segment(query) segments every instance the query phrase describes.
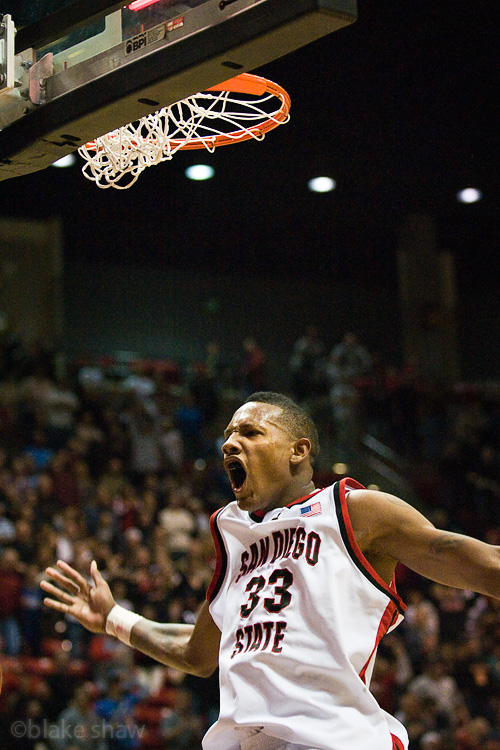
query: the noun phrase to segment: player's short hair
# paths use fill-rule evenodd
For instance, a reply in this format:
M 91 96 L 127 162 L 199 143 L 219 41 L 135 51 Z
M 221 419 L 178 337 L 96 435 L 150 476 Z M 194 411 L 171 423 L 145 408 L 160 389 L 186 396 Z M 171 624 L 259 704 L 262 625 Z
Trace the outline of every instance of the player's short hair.
M 318 454 L 320 449 L 317 429 L 310 415 L 290 398 L 282 394 L 269 391 L 261 391 L 252 394 L 247 398 L 244 403 L 255 402 L 268 404 L 279 407 L 282 411 L 280 419 L 284 427 L 295 439 L 306 438 L 310 441 L 311 445 L 310 456 L 311 463 L 313 463 Z

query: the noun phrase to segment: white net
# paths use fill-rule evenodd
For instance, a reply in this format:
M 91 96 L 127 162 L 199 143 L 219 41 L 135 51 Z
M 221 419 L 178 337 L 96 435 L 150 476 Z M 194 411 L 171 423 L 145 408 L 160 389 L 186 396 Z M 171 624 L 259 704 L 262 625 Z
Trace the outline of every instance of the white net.
M 133 185 L 145 168 L 171 159 L 179 149 L 197 149 L 204 148 L 212 153 L 216 147 L 251 139 L 262 140 L 270 129 L 288 121 L 290 101 L 287 93 L 276 84 L 248 74 L 243 74 L 235 79 L 254 80 L 269 85 L 260 96 L 247 92 L 239 93 L 228 90 L 217 91 L 211 90 L 194 95 L 100 137 L 80 148 L 79 153 L 86 161 L 82 170 L 85 176 L 102 188 L 127 189 Z

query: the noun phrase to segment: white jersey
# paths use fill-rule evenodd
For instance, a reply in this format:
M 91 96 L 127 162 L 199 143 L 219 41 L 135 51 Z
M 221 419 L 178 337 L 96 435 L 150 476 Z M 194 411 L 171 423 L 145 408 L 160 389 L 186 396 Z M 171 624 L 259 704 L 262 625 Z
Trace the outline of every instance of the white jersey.
M 393 584 L 387 586 L 365 558 L 355 540 L 345 500 L 349 490 L 363 487 L 352 479 L 345 480 L 265 514 L 248 514 L 233 502 L 215 513 L 210 521 L 217 554 L 217 566 L 207 594 L 211 616 L 221 631 L 219 664 L 220 670 L 221 713 L 217 722 L 208 730 L 203 743 L 204 750 L 239 750 L 241 735 L 250 728 L 260 728 L 264 734 L 319 750 L 390 750 L 407 748 L 407 733 L 402 725 L 379 707 L 369 688 L 377 647 L 384 634 L 395 628 L 406 610 Z

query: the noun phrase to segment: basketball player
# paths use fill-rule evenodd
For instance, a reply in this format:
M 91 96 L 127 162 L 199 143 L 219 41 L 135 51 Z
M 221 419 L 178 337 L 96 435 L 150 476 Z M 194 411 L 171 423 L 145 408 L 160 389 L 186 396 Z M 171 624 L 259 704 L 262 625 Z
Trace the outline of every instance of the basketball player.
M 165 664 L 199 676 L 208 676 L 220 665 L 220 718 L 204 737 L 204 750 L 405 750 L 408 740 L 404 727 L 380 708 L 368 689 L 378 643 L 402 618 L 405 607 L 395 589 L 394 572 L 398 559 L 417 572 L 443 584 L 500 598 L 500 549 L 463 535 L 438 530 L 412 507 L 394 496 L 367 490 L 349 478 L 323 489 L 313 487 L 313 463 L 319 449 L 316 428 L 305 412 L 283 395 L 266 392 L 254 394 L 235 412 L 227 428 L 223 448 L 224 462 L 236 500 L 213 515 L 211 523 L 218 561 L 208 593 L 195 625 L 154 623 L 117 605 L 94 560 L 90 569 L 93 585 L 63 561 L 46 573 L 55 582 L 43 581 L 41 587 L 51 596 L 44 602 L 56 611 L 73 615 L 90 631 L 110 634 Z

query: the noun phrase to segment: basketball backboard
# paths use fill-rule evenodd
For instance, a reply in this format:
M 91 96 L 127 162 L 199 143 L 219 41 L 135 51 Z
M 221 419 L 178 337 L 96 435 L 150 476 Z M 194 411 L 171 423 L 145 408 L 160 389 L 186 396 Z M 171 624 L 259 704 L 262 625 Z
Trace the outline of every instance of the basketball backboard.
M 127 5 L 107 0 L 0 0 L 0 180 L 40 170 L 94 138 L 243 72 L 251 71 L 353 22 L 356 18 L 356 0 L 135 0 Z

